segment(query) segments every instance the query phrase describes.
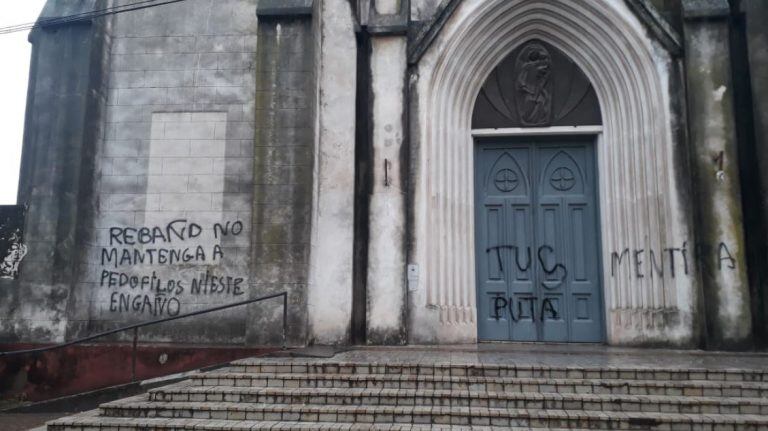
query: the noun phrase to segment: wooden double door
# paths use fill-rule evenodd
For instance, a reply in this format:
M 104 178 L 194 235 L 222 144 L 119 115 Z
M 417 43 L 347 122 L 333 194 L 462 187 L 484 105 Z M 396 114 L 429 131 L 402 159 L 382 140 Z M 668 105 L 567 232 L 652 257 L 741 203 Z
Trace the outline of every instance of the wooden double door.
M 516 138 L 480 141 L 476 143 L 475 165 L 476 257 L 479 340 L 570 342 L 602 342 L 604 338 L 604 323 L 599 254 L 600 247 L 597 200 L 597 186 L 594 138 Z

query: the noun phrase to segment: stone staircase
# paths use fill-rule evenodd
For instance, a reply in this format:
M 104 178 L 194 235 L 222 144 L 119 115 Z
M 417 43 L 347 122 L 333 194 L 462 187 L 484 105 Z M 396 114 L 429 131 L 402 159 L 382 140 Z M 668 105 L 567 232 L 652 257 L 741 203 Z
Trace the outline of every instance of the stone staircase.
M 399 363 L 346 362 L 332 359 L 321 360 L 263 358 L 236 361 L 226 368 L 196 375 L 184 382 L 152 390 L 147 394 L 104 404 L 98 410 L 50 422 L 49 431 L 142 430 L 419 430 L 425 429 L 484 430 L 559 429 L 656 430 L 768 430 L 768 371 L 737 369 L 697 369 L 641 367 L 549 366 L 537 365 L 403 362 Z

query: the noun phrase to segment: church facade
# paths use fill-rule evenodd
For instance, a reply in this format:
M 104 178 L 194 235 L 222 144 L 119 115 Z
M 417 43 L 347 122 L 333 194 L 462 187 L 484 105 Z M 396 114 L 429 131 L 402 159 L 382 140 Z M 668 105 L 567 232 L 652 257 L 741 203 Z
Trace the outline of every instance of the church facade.
M 287 291 L 288 344 L 450 344 L 507 341 L 580 343 L 744 350 L 762 346 L 767 338 L 768 141 L 768 5 L 758 0 L 188 0 L 139 9 L 124 1 L 50 2 L 30 36 L 33 52 L 18 205 L 8 210 L 8 250 L 0 290 L 0 338 L 5 342 L 59 342 L 134 323 L 173 316 Z M 146 329 L 145 340 L 190 344 L 264 345 L 281 343 L 282 301 L 267 301 Z

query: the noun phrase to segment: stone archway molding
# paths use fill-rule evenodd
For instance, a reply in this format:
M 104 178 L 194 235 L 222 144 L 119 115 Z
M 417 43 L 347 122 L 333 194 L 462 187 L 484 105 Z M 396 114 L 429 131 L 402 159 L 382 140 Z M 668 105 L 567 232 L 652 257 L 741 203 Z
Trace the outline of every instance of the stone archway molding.
M 639 277 L 630 271 L 611 274 L 612 252 L 647 250 L 661 251 L 671 247 L 683 247 L 690 235 L 681 192 L 673 168 L 672 112 L 668 86 L 672 61 L 670 55 L 648 35 L 642 24 L 622 0 L 465 0 L 459 5 L 418 65 L 418 113 L 420 152 L 416 171 L 415 260 L 425 268 L 420 285 L 424 288 L 412 295 L 411 338 L 413 342 L 475 342 L 476 320 L 473 196 L 473 141 L 470 128 L 473 105 L 481 85 L 497 64 L 517 46 L 531 39 L 545 40 L 571 57 L 593 83 L 602 109 L 604 128 L 598 142 L 598 157 L 603 274 L 609 342 L 614 344 L 660 340 L 671 342 L 690 339 L 692 331 L 693 285 L 691 278 L 672 275 Z

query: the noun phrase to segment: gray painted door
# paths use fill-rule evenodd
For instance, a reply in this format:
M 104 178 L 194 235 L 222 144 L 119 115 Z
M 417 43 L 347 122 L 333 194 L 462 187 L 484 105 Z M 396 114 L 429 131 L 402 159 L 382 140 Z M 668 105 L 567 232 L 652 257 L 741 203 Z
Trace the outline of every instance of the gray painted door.
M 575 138 L 541 139 L 480 141 L 476 146 L 475 179 L 477 291 L 479 338 L 485 340 L 572 342 L 603 342 L 603 311 L 599 269 L 599 240 L 595 160 L 593 140 Z

